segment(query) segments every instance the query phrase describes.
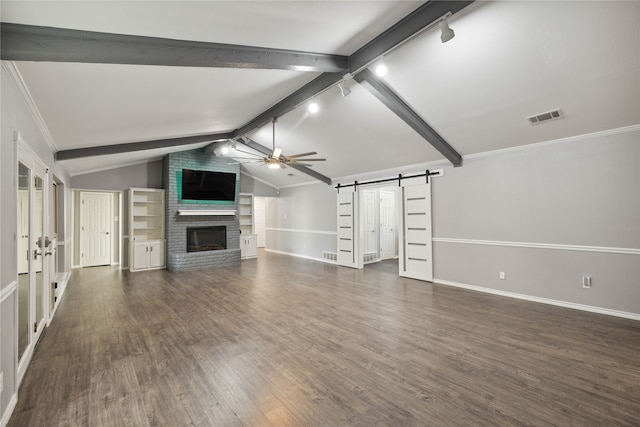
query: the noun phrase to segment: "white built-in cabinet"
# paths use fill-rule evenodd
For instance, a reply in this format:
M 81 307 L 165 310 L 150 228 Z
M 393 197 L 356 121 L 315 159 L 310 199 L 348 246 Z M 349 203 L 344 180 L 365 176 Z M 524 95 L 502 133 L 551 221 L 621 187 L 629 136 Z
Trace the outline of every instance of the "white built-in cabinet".
M 249 235 L 241 234 L 240 239 L 241 259 L 257 258 L 257 237 L 254 233 Z
M 129 265 L 130 271 L 137 271 L 164 268 L 166 264 L 165 259 L 165 232 L 164 209 L 164 190 L 156 189 L 130 188 L 129 193 Z
M 254 233 L 254 198 L 253 194 L 245 193 L 240 193 L 238 211 L 240 230 L 241 231 L 240 238 L 241 259 L 244 259 L 257 257 L 257 237 Z

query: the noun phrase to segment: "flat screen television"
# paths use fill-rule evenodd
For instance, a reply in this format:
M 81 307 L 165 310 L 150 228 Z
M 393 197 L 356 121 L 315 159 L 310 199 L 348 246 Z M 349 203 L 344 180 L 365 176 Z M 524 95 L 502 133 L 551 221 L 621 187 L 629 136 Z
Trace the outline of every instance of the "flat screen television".
M 234 201 L 236 190 L 236 174 L 233 173 L 182 169 L 181 196 L 181 200 L 220 201 Z

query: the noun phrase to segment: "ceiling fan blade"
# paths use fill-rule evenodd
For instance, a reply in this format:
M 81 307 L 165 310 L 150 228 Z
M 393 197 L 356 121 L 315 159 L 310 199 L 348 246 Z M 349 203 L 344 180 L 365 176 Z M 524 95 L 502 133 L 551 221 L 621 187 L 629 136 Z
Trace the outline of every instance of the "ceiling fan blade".
M 316 152 L 306 152 L 308 153 L 304 153 L 291 155 L 286 156 L 286 157 L 291 158 L 297 158 L 306 156 L 311 155 L 315 155 L 318 153 Z
M 306 162 L 309 161 L 326 161 L 326 159 L 324 158 L 306 158 L 304 159 L 292 159 L 291 158 L 290 163 L 296 163 L 300 161 Z

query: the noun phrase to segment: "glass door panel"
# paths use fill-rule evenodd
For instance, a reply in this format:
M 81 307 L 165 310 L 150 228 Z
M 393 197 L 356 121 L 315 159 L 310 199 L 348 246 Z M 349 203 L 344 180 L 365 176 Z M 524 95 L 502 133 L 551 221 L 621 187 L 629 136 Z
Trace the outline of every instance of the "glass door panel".
M 30 240 L 30 188 L 31 172 L 29 168 L 23 164 L 19 162 L 18 179 L 18 210 L 17 214 L 18 224 L 18 243 L 17 241 L 18 259 L 18 358 L 21 359 L 30 341 L 30 330 L 29 326 L 30 322 L 30 260 L 31 256 L 29 244 Z
M 34 255 L 33 262 L 34 266 L 35 294 L 35 319 L 37 326 L 35 330 L 39 334 L 44 317 L 44 301 L 43 297 L 45 280 L 44 276 L 45 270 L 44 259 L 48 244 L 44 235 L 44 181 L 41 177 L 36 175 L 34 179 L 33 223 L 32 236 L 34 247 Z

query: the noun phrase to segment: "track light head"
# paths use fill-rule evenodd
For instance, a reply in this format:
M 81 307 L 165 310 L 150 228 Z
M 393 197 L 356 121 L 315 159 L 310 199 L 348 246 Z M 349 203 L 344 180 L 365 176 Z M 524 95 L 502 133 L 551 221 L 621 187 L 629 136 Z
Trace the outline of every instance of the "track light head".
M 444 43 L 448 42 L 450 40 L 455 37 L 455 34 L 453 30 L 449 27 L 447 19 L 443 19 L 439 24 L 441 32 L 441 42 Z
M 351 91 L 347 86 L 345 81 L 343 81 L 338 84 L 338 86 L 339 88 L 343 97 L 344 97 L 348 96 L 351 92 Z

